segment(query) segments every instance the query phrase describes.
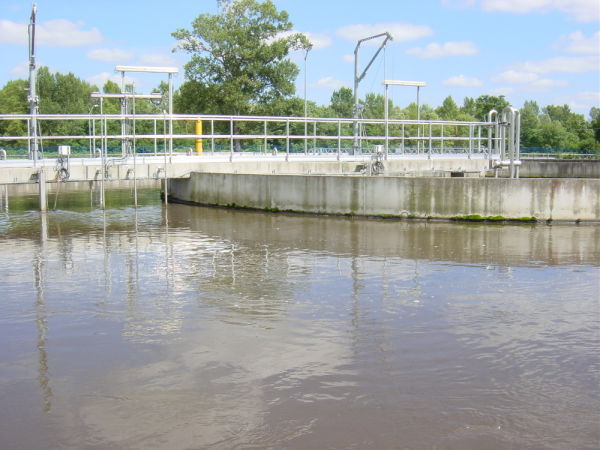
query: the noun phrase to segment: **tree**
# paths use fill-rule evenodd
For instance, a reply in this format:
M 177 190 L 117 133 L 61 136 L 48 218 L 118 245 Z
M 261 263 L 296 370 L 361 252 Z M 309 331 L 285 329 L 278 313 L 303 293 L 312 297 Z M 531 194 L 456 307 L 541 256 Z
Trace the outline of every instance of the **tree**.
M 349 118 L 353 116 L 354 102 L 352 89 L 345 87 L 341 87 L 341 88 L 333 92 L 331 98 L 331 107 L 336 117 L 345 118 Z
M 458 106 L 452 98 L 451 96 L 447 96 L 444 100 L 441 106 L 439 106 L 436 110 L 437 115 L 443 120 L 456 120 L 457 116 L 458 116 L 459 110 Z
M 520 111 L 521 117 L 521 145 L 524 147 L 534 147 L 539 146 L 539 139 L 538 130 L 540 126 L 540 108 L 536 101 L 525 101 L 523 106 Z
M 191 59 L 185 66 L 186 77 L 198 83 L 187 88 L 196 87 L 203 95 L 211 95 L 207 102 L 215 107 L 215 112 L 226 114 L 243 114 L 249 111 L 253 102 L 267 102 L 282 96 L 289 96 L 294 94 L 294 80 L 299 72 L 298 66 L 288 59 L 289 51 L 309 48 L 310 44 L 305 35 L 298 33 L 288 34 L 292 28 L 287 12 L 278 10 L 271 0 L 260 2 L 256 0 L 218 0 L 220 14 L 201 14 L 193 21 L 191 30 L 179 29 L 172 34 L 178 41 L 178 47 L 191 54 Z
M 0 114 L 28 114 L 27 94 L 28 90 L 28 84 L 26 80 L 14 80 L 8 82 L 0 91 Z M 22 136 L 27 134 L 27 125 L 25 121 L 9 120 L 0 121 L 0 135 L 7 136 Z
M 505 107 L 510 106 L 510 103 L 506 99 L 504 95 L 497 96 L 493 96 L 485 94 L 478 97 L 475 101 L 475 111 L 474 118 L 477 120 L 483 120 L 484 116 L 488 114 L 492 109 L 497 111 L 500 115 Z
M 591 121 L 590 125 L 592 130 L 594 134 L 595 139 L 600 145 L 600 108 L 594 107 L 592 107 L 590 111 L 590 115 Z

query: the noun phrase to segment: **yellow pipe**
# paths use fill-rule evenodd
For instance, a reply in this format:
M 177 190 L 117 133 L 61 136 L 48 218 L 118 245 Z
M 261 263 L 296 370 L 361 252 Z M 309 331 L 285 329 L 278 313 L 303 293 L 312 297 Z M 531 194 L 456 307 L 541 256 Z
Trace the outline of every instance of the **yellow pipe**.
M 199 154 L 203 153 L 203 143 L 202 139 L 196 139 L 195 144 L 195 149 L 197 154 Z M 198 135 L 202 135 L 202 121 L 200 120 L 196 120 L 195 123 L 195 134 Z

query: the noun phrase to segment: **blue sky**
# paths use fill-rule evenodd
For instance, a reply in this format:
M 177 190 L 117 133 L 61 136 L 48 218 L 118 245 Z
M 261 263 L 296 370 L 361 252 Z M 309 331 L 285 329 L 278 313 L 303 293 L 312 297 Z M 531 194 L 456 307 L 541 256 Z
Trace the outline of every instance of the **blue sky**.
M 600 0 L 371 0 L 357 1 L 339 0 L 274 0 L 278 7 L 287 11 L 296 31 L 305 32 L 315 45 L 306 60 L 307 98 L 320 104 L 328 104 L 333 90 L 343 86 L 352 88 L 354 73 L 353 52 L 358 40 L 387 30 L 395 37 L 374 63 L 359 86 L 361 96 L 368 92 L 383 93 L 382 81 L 386 79 L 426 81 L 427 86 L 421 90 L 421 101 L 437 107 L 449 94 L 461 105 L 465 96 L 476 97 L 483 94 L 504 95 L 516 107 L 522 106 L 524 100 L 535 100 L 542 106 L 549 104 L 567 104 L 575 111 L 587 115 L 591 106 L 600 106 Z M 37 63 L 63 73 L 72 72 L 79 77 L 100 86 L 109 78 L 119 80 L 114 68 L 116 64 L 174 66 L 183 67 L 188 57 L 184 52 L 171 52 L 176 43 L 170 33 L 178 28 L 189 28 L 192 21 L 200 13 L 217 13 L 216 0 L 122 1 L 105 0 L 99 3 L 58 0 L 38 0 L 37 5 L 38 40 Z M 11 79 L 27 77 L 27 41 L 26 27 L 31 11 L 31 1 L 0 0 L 0 87 Z M 403 106 L 415 99 L 414 88 L 392 87 L 388 92 L 394 103 Z M 132 76 L 138 92 L 148 92 L 165 78 L 160 75 Z M 297 81 L 297 96 L 304 96 L 304 53 L 298 52 L 292 56 L 302 70 Z M 361 71 L 375 52 L 380 41 L 373 40 L 371 45 L 361 45 Z M 176 85 L 184 80 L 182 69 L 175 79 Z

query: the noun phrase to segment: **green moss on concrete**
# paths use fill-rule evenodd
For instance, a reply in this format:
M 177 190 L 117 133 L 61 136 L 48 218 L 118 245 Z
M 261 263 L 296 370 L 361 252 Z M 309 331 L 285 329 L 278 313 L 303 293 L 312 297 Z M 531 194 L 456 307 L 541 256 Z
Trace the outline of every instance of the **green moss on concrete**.
M 455 221 L 480 222 L 511 222 L 530 223 L 534 223 L 538 220 L 534 217 L 528 217 L 508 218 L 501 216 L 492 216 L 470 215 L 466 215 L 464 216 L 455 216 L 450 218 L 450 220 Z

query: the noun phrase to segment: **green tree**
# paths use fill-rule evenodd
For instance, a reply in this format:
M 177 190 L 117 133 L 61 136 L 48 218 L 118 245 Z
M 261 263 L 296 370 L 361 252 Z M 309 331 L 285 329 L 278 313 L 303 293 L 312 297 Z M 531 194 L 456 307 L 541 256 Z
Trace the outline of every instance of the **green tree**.
M 27 94 L 28 90 L 28 84 L 26 80 L 13 80 L 8 82 L 0 91 L 0 114 L 28 114 Z M 0 122 L 0 134 L 4 136 L 22 136 L 27 134 L 27 125 L 25 121 L 17 120 L 4 120 Z
M 591 121 L 590 125 L 594 135 L 596 141 L 600 144 L 600 108 L 594 107 L 592 107 L 590 111 L 590 115 Z
M 346 87 L 341 87 L 340 89 L 336 90 L 332 93 L 331 100 L 331 108 L 336 117 L 343 118 L 349 118 L 353 117 L 353 112 L 354 104 L 353 93 L 351 89 Z
M 497 96 L 493 96 L 485 94 L 478 97 L 475 101 L 475 112 L 473 116 L 476 120 L 483 120 L 484 116 L 488 114 L 492 109 L 496 111 L 501 114 L 503 109 L 508 106 L 510 106 L 510 103 L 506 99 L 504 95 Z
M 536 101 L 525 101 L 523 106 L 520 111 L 521 117 L 521 145 L 524 147 L 534 147 L 539 146 L 539 128 L 541 124 L 540 119 L 540 108 Z
M 441 106 L 435 109 L 437 114 L 442 120 L 456 120 L 457 116 L 458 116 L 459 110 L 458 106 L 450 95 L 444 99 L 444 100 Z
M 250 111 L 252 102 L 267 102 L 281 96 L 290 96 L 295 92 L 294 81 L 300 69 L 288 58 L 289 51 L 311 47 L 304 34 L 296 33 L 287 34 L 293 28 L 286 11 L 279 11 L 271 0 L 260 2 L 255 0 L 218 0 L 220 14 L 201 14 L 193 21 L 191 30 L 179 29 L 171 34 L 178 40 L 178 47 L 191 55 L 191 59 L 185 66 L 186 77 L 198 83 L 188 88 L 205 87 L 198 92 L 213 97 L 206 102 L 216 108 L 215 112 L 227 114 L 244 114 Z
M 462 107 L 460 108 L 460 112 L 464 116 L 469 115 L 471 121 L 475 116 L 476 114 L 476 106 L 475 101 L 473 98 L 469 97 L 465 97 L 463 103 Z

